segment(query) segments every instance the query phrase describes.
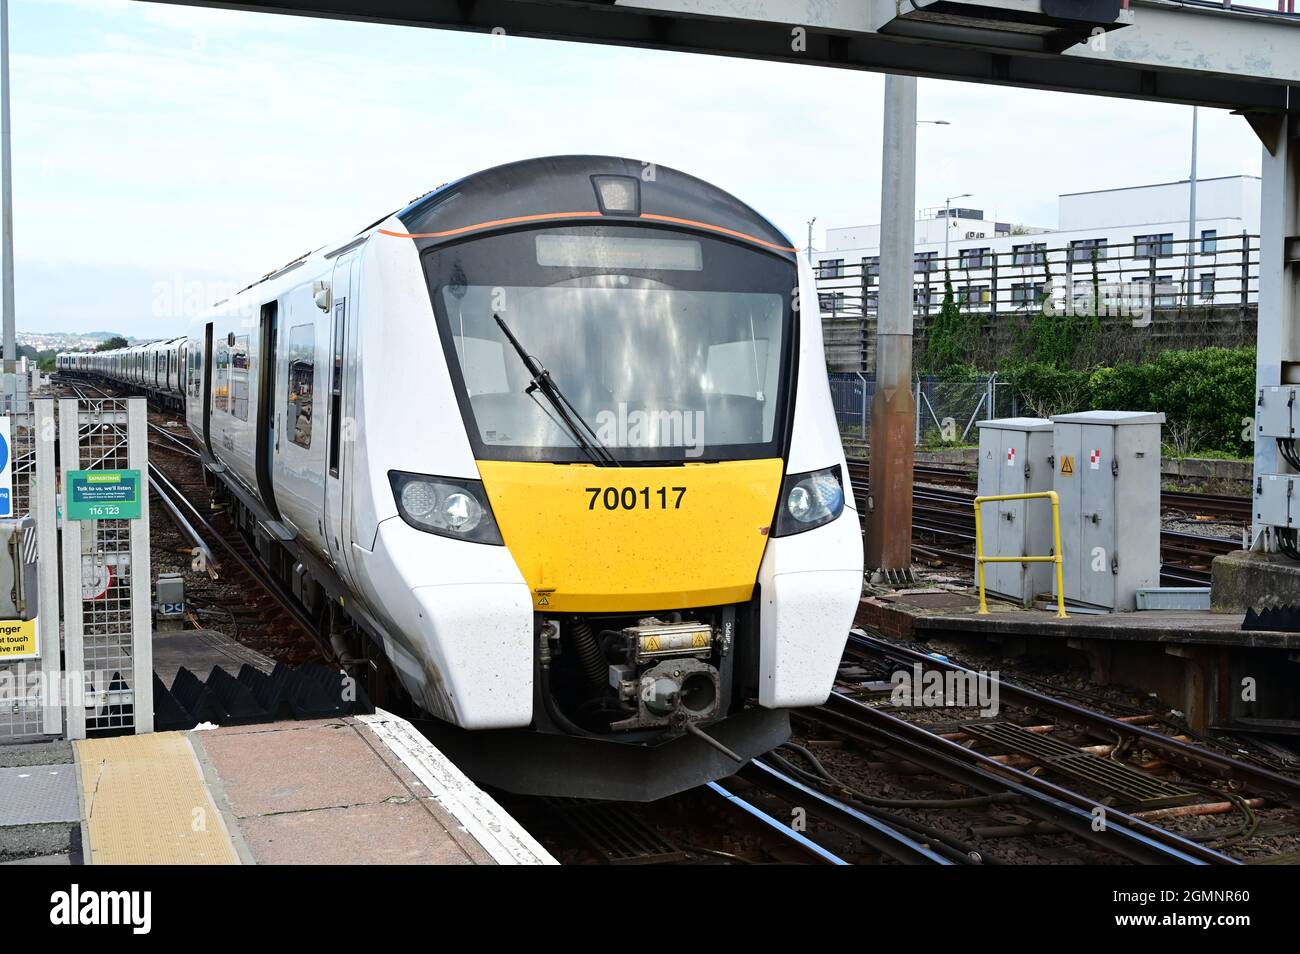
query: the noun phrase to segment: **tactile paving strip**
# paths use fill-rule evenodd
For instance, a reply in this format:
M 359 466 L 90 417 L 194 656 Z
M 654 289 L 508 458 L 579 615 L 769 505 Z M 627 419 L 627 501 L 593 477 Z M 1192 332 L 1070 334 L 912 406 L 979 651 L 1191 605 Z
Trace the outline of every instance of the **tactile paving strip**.
M 206 786 L 195 754 L 185 733 L 167 732 L 78 741 L 77 748 L 89 839 L 88 860 L 95 864 L 238 864 L 238 858 L 222 818 Z
M 0 769 L 0 827 L 78 821 L 80 816 L 75 765 L 65 764 L 35 765 Z
M 963 724 L 962 731 L 992 744 L 1000 750 L 1027 756 L 1060 773 L 1097 786 L 1116 795 L 1125 803 L 1151 808 L 1177 804 L 1195 799 L 1195 793 L 1177 785 L 1136 770 L 1122 763 L 1084 752 L 1049 734 L 1033 733 L 1014 723 L 995 722 Z

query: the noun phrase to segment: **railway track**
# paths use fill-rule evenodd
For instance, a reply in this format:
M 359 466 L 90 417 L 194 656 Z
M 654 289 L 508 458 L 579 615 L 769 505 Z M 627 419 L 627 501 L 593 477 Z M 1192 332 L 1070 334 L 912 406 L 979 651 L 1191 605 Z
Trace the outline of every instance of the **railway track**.
M 1192 741 L 1156 730 L 1160 719 L 1151 715 L 1113 716 L 991 674 L 981 674 L 951 661 L 855 632 L 846 645 L 844 679 L 825 706 L 806 712 L 807 720 L 867 745 L 888 750 L 913 763 L 987 793 L 1009 779 L 1023 800 L 1016 808 L 1040 819 L 1035 824 L 1003 826 L 1002 835 L 1067 832 L 1138 863 L 1157 861 L 1200 864 L 1233 864 L 1247 858 L 1287 855 L 1300 846 L 1300 778 L 1282 773 L 1215 740 Z M 879 694 L 899 670 L 914 680 L 924 672 L 972 680 L 983 677 L 997 702 L 994 712 L 976 713 L 971 706 L 958 706 L 946 689 L 926 707 L 898 706 Z M 1094 830 L 1099 807 L 1104 812 L 1105 832 Z M 1239 820 L 1235 828 L 1216 824 L 1218 820 Z
M 917 551 L 938 560 L 962 566 L 974 567 L 974 479 L 966 472 L 948 468 L 916 467 L 916 478 L 927 483 L 915 485 L 913 493 L 913 529 Z M 1163 529 L 1161 533 L 1162 586 L 1207 586 L 1210 581 L 1210 565 L 1214 557 L 1241 549 L 1241 541 L 1237 538 Z M 1164 492 L 1162 496 L 1162 511 L 1193 515 L 1220 516 L 1230 520 L 1249 521 L 1250 498 Z M 850 461 L 849 468 L 859 513 L 865 513 L 870 468 L 864 461 Z

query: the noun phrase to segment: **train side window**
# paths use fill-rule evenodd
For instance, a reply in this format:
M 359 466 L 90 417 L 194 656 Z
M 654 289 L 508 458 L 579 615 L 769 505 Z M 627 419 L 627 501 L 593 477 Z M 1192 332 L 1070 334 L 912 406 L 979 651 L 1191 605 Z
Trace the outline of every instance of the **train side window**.
M 249 335 L 237 335 L 229 352 L 229 410 L 232 415 L 242 420 L 248 420 L 250 398 L 249 363 Z
M 335 303 L 334 318 L 333 354 L 331 374 L 330 410 L 329 467 L 330 476 L 339 477 L 342 404 L 342 390 L 344 362 L 346 299 L 341 298 Z
M 293 443 L 305 448 L 310 447 L 312 434 L 313 400 L 315 377 L 315 327 L 309 323 L 290 328 L 287 353 L 288 369 L 287 379 L 286 432 Z
M 213 370 L 212 397 L 214 409 L 230 413 L 230 350 L 223 336 L 215 345 L 213 359 Z

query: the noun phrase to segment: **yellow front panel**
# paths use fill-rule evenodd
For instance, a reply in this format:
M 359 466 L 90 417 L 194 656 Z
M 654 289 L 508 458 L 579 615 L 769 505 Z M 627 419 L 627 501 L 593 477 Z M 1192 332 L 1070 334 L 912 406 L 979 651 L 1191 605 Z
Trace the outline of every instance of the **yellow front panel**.
M 561 612 L 637 612 L 743 602 L 751 597 L 784 470 L 780 458 L 667 467 L 608 467 L 522 462 L 478 461 L 478 467 L 504 540 L 532 591 L 536 608 Z

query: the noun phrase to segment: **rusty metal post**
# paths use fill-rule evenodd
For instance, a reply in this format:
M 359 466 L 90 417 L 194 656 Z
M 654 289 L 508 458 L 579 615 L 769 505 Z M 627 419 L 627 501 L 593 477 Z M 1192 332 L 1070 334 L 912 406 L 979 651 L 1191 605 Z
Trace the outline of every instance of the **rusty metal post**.
M 880 267 L 877 308 L 876 379 L 870 423 L 870 509 L 866 537 L 866 567 L 871 571 L 881 571 L 889 578 L 911 570 L 912 495 L 916 407 L 911 388 L 912 360 L 915 199 L 916 78 L 890 75 L 886 77 L 885 94 L 882 178 Z

